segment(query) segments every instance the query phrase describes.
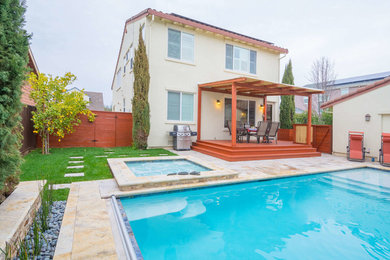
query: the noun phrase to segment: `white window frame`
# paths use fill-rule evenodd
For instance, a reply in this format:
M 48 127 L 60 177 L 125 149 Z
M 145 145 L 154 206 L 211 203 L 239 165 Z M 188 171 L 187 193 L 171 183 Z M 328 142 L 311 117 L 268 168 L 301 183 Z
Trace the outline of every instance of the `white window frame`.
M 195 62 L 195 35 L 190 33 L 184 32 L 184 31 L 172 28 L 168 28 L 167 33 L 167 58 L 173 60 L 191 64 L 194 64 Z M 169 30 L 177 31 L 180 32 L 180 59 L 174 57 L 170 57 L 168 52 L 169 44 Z M 193 55 L 192 60 L 183 59 L 183 50 L 182 46 L 183 38 L 183 34 L 184 34 L 192 36 L 193 44 L 192 49 Z
M 225 45 L 225 70 L 233 72 L 249 74 L 250 75 L 257 75 L 257 50 L 254 50 L 247 48 L 239 46 L 226 42 Z M 240 49 L 247 50 L 249 53 L 248 60 L 247 65 L 248 63 L 248 69 L 247 71 L 239 69 L 235 69 L 234 67 L 235 59 L 236 59 L 234 55 L 235 51 L 235 49 Z M 229 45 L 233 47 L 232 60 L 232 69 L 227 68 L 226 65 L 226 55 L 227 57 L 226 46 Z M 255 73 L 252 73 L 251 70 L 251 53 L 252 51 L 256 53 L 255 68 Z
M 167 102 L 167 107 L 166 120 L 169 122 L 183 122 L 192 123 L 194 122 L 195 114 L 195 103 L 194 99 L 195 97 L 195 93 L 191 92 L 180 91 L 174 90 L 167 90 L 166 98 Z M 169 107 L 168 100 L 168 93 L 170 92 L 174 93 L 178 93 L 180 94 L 180 98 L 179 107 L 180 108 L 179 113 L 179 120 L 176 120 L 168 119 L 168 105 Z M 189 94 L 193 96 L 193 106 L 192 121 L 183 121 L 182 118 L 182 95 L 184 94 Z

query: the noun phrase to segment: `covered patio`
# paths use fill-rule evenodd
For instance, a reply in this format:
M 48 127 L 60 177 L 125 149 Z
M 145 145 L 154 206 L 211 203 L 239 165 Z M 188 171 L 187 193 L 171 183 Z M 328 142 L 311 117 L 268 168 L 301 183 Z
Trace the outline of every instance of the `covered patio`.
M 197 142 L 193 144 L 193 149 L 197 151 L 230 161 L 256 160 L 258 159 L 289 158 L 319 156 L 321 155 L 311 145 L 311 118 L 312 94 L 322 94 L 323 90 L 300 87 L 291 85 L 244 77 L 230 79 L 206 83 L 198 85 L 198 95 Z M 237 130 L 237 122 L 233 119 L 237 118 L 237 96 L 241 96 L 255 98 L 259 98 L 263 100 L 262 115 L 267 115 L 267 97 L 272 96 L 281 96 L 284 95 L 299 95 L 308 97 L 307 144 L 296 144 L 292 142 L 284 141 L 278 141 L 278 143 L 238 143 L 236 138 Z M 202 96 L 203 92 L 211 92 L 231 95 L 231 140 L 202 140 Z M 267 121 L 266 116 L 262 120 Z

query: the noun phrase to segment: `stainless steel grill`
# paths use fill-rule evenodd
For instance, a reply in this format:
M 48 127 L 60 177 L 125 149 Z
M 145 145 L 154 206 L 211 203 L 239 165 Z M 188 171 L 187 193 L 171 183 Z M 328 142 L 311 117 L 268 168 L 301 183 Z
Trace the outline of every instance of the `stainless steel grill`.
M 173 130 L 174 131 L 169 132 L 169 135 L 173 137 L 173 149 L 176 150 L 180 151 L 185 150 L 190 150 L 192 142 L 191 137 L 192 136 L 196 136 L 198 132 L 192 132 L 189 125 L 174 125 Z

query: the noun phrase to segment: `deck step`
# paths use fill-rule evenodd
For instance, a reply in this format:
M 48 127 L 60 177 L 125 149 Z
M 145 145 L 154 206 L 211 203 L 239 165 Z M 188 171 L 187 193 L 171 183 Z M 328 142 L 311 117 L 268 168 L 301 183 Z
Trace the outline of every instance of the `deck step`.
M 249 147 L 245 148 L 237 149 L 230 147 L 222 146 L 218 146 L 210 144 L 203 143 L 199 144 L 195 143 L 192 147 L 194 148 L 195 147 L 212 151 L 228 154 L 233 155 L 237 154 L 235 155 L 242 154 L 240 155 L 255 154 L 276 154 L 293 153 L 314 152 L 318 151 L 316 149 L 311 147 L 312 146 L 295 146 L 297 147 L 289 146 L 285 146 L 278 149 L 277 148 L 269 149 L 264 149 L 261 146 L 257 147 L 256 146 L 251 148 Z
M 300 144 L 263 144 L 254 144 L 256 143 L 244 144 L 241 143 L 234 147 L 234 148 L 228 144 L 222 144 L 204 141 L 198 141 L 191 146 L 193 150 L 228 161 L 238 161 L 261 160 L 277 159 L 292 158 L 313 157 L 322 156 L 318 151 L 310 145 Z

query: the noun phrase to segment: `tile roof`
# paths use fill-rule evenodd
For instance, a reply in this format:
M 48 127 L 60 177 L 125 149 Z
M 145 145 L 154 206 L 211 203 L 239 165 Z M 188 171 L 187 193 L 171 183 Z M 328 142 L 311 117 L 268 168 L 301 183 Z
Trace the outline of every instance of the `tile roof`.
M 171 21 L 180 23 L 200 29 L 223 35 L 231 38 L 240 40 L 249 43 L 273 50 L 282 53 L 288 53 L 287 49 L 274 45 L 273 43 L 248 36 L 228 30 L 215 26 L 190 18 L 173 13 L 168 14 L 149 8 L 144 10 L 138 14 L 130 18 L 126 22 L 126 24 L 133 21 L 141 18 L 148 15 L 154 15 L 159 17 L 163 19 L 171 20 Z

